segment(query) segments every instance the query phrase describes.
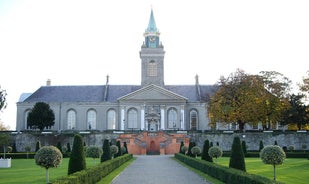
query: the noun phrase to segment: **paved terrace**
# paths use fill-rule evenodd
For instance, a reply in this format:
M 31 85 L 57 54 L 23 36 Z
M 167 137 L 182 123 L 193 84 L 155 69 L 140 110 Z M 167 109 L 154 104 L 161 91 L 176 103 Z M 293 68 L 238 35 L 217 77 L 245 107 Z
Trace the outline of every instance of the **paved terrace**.
M 195 184 L 211 184 L 208 182 L 204 179 L 198 175 L 187 168 L 170 158 L 174 157 L 172 155 L 152 156 L 142 156 L 136 155 L 136 160 L 132 163 L 121 173 L 112 181 L 112 184 L 186 184 L 190 183 Z

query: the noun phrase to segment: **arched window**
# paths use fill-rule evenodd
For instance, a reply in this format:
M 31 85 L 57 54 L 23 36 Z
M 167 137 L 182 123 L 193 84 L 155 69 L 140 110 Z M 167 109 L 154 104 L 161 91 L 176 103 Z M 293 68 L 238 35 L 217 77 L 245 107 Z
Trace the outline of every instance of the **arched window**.
M 107 129 L 116 129 L 116 111 L 112 109 L 110 110 L 108 110 L 107 115 Z
M 195 110 L 191 110 L 190 113 L 190 129 L 193 130 L 197 130 L 198 120 L 197 111 Z
M 94 110 L 89 110 L 87 113 L 87 123 L 88 129 L 96 129 L 96 111 Z
M 67 113 L 67 128 L 70 129 L 76 129 L 76 112 L 73 110 L 69 110 Z
M 151 60 L 148 64 L 148 76 L 157 76 L 157 63 L 155 61 Z
M 175 108 L 172 108 L 168 110 L 168 128 L 177 128 L 177 112 Z
M 138 128 L 137 125 L 137 121 L 138 119 L 137 114 L 137 110 L 132 108 L 132 110 L 131 108 L 128 112 L 128 120 L 127 118 L 128 123 L 128 127 L 129 129 Z

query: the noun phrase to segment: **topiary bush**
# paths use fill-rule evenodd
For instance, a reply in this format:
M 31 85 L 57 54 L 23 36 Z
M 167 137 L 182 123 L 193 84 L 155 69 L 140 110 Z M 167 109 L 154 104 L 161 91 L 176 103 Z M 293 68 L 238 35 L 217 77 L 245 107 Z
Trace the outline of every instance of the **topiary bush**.
M 210 145 L 209 140 L 206 139 L 204 142 L 203 148 L 202 155 L 201 159 L 206 161 L 213 162 L 213 160 L 211 156 L 210 156 L 208 152 L 209 152 Z
M 116 145 L 112 145 L 111 147 L 110 145 L 110 150 L 112 157 L 113 158 L 115 157 L 113 156 L 119 152 L 117 151 L 119 151 L 117 146 Z
M 282 148 L 276 145 L 270 145 L 263 148 L 260 153 L 260 157 L 264 164 L 268 164 L 273 165 L 274 171 L 274 179 L 276 182 L 276 165 L 282 165 L 286 157 L 286 155 Z
M 94 166 L 96 163 L 95 159 L 98 158 L 100 158 L 103 152 L 102 148 L 101 148 L 97 146 L 89 146 L 88 148 L 87 146 L 86 153 L 86 157 L 90 157 L 94 159 Z
M 184 146 L 181 147 L 182 154 L 184 154 L 185 155 L 188 149 L 188 147 L 184 145 Z
M 127 143 L 125 141 L 123 146 L 126 150 L 126 151 L 122 153 L 124 154 L 128 154 L 128 152 Z
M 53 146 L 43 146 L 37 151 L 34 158 L 35 158 L 35 163 L 40 166 L 45 168 L 46 170 L 46 183 L 49 183 L 49 176 L 48 169 L 50 168 L 57 167 L 61 164 L 63 156 L 59 149 Z
M 77 133 L 74 137 L 73 145 L 72 150 L 69 161 L 68 168 L 68 175 L 86 169 L 85 150 L 84 152 L 83 140 L 82 136 L 78 134 Z
M 200 147 L 196 146 L 195 146 L 193 147 L 192 147 L 191 151 L 195 158 L 197 157 L 197 154 L 198 156 L 201 152 L 201 151 Z
M 115 158 L 120 157 L 118 156 L 122 156 L 121 144 L 119 140 L 116 142 L 116 146 L 118 147 L 118 151 L 115 155 Z
M 41 148 L 41 142 L 38 140 L 36 143 L 35 153 L 36 152 Z
M 191 150 L 195 145 L 196 147 L 196 143 L 195 142 L 191 142 L 190 141 L 188 150 L 187 155 L 191 157 L 195 157 L 194 156 L 191 151 Z
M 101 162 L 108 161 L 106 160 L 111 160 L 111 154 L 109 141 L 106 139 L 104 139 L 103 144 L 103 153 L 101 157 Z
M 242 141 L 242 147 L 244 155 L 248 154 L 247 153 L 247 146 L 245 141 Z
M 261 151 L 264 147 L 263 141 L 260 141 L 259 146 L 259 151 Z
M 62 154 L 63 152 L 61 142 L 58 141 L 57 143 L 57 147 L 61 152 Z
M 231 155 L 229 163 L 229 167 L 232 168 L 238 169 L 244 171 L 246 171 L 246 169 L 244 155 L 240 139 L 238 136 L 235 136 L 232 145 Z
M 184 143 L 185 142 L 181 141 L 179 152 L 180 153 L 184 154 L 183 153 L 181 148 L 182 148 L 183 145 L 184 147 Z
M 218 159 L 217 158 L 221 157 L 223 153 L 222 149 L 218 146 L 214 146 L 210 148 L 209 149 L 208 153 L 210 157 L 214 158 Z

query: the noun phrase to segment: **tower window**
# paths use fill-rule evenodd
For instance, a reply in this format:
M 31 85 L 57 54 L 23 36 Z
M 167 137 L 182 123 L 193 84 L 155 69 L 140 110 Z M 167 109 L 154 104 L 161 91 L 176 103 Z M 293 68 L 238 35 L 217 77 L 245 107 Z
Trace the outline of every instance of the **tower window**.
M 152 62 L 151 60 L 148 64 L 148 76 L 157 76 L 157 63 L 156 62 L 152 60 Z

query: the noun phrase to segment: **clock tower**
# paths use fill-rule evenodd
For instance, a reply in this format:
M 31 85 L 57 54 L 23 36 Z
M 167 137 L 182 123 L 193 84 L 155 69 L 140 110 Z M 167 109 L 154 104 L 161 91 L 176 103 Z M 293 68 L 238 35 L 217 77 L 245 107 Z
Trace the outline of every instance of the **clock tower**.
M 151 84 L 154 84 L 163 87 L 164 85 L 164 56 L 165 52 L 163 48 L 163 46 L 159 39 L 160 33 L 157 28 L 156 25 L 152 9 L 151 12 L 148 26 L 144 34 L 145 40 L 141 48 L 140 55 L 142 67 L 141 69 L 142 75 L 141 81 L 141 85 L 144 86 Z

